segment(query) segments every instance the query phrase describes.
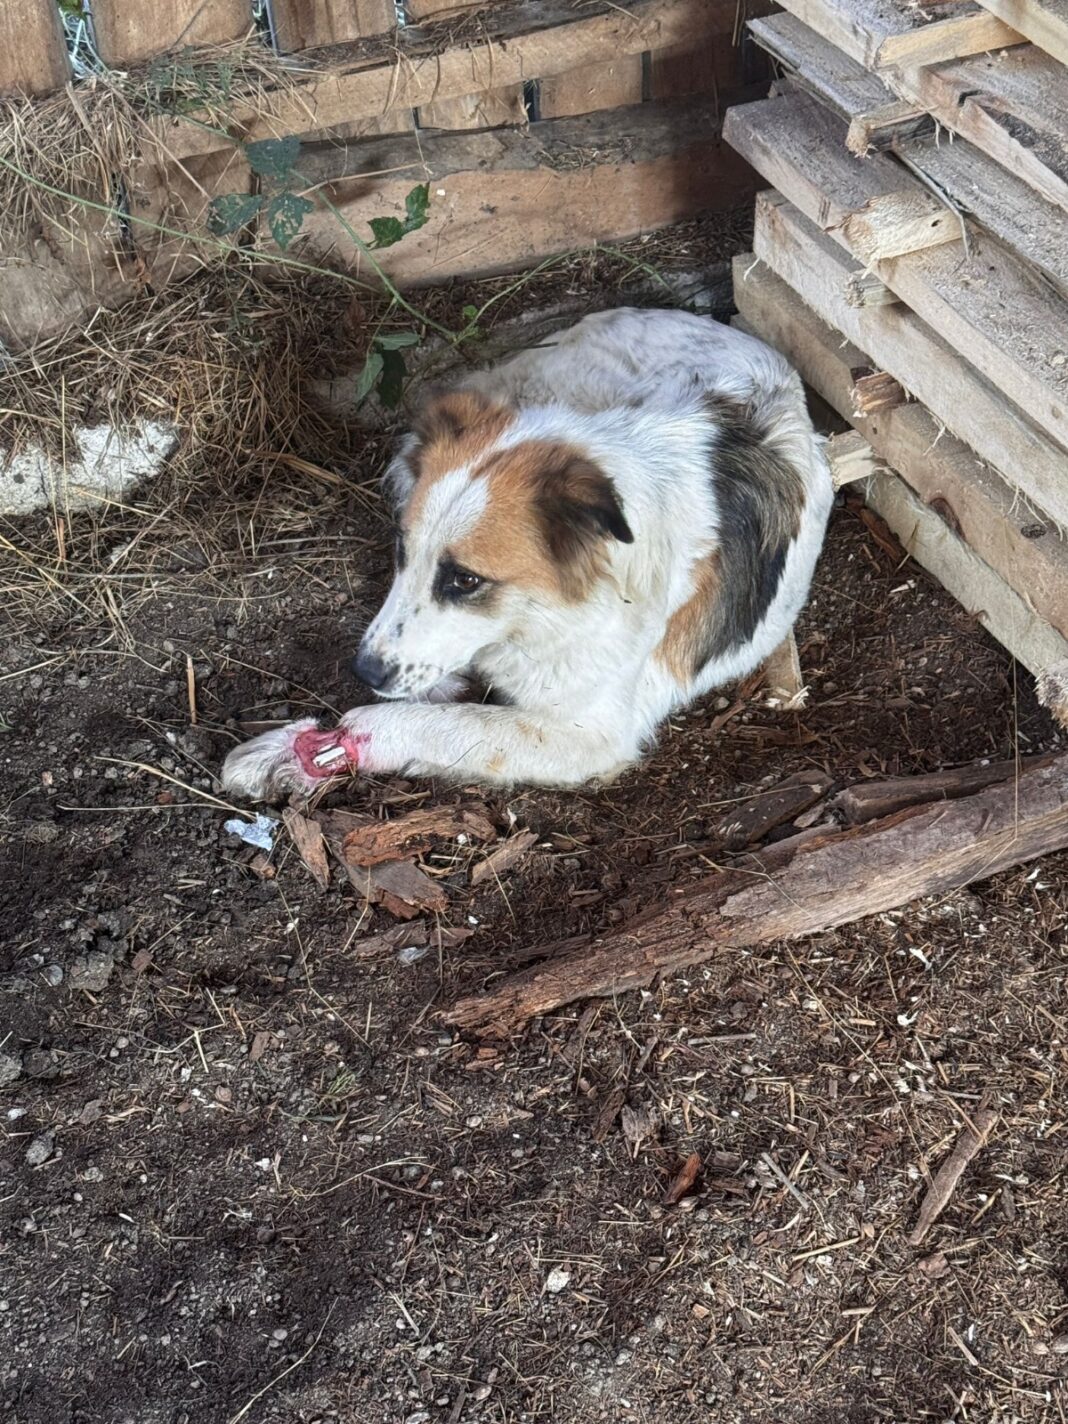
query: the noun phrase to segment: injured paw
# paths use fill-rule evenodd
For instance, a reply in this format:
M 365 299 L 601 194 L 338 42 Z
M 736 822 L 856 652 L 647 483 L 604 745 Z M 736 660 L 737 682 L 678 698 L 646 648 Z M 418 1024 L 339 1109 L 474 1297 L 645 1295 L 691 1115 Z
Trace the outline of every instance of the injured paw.
M 354 773 L 360 766 L 360 746 L 368 741 L 366 737 L 358 737 L 340 727 L 332 730 L 322 731 L 315 729 L 302 731 L 294 739 L 293 748 L 303 771 L 308 777 L 319 779 Z

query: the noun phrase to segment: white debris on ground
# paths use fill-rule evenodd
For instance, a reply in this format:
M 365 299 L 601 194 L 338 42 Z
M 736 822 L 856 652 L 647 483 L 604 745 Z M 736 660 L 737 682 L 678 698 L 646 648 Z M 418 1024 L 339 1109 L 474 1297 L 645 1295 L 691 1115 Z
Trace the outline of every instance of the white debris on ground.
M 0 455 L 0 515 L 23 515 L 54 507 L 64 512 L 97 507 L 107 501 L 121 499 L 143 481 L 155 475 L 178 443 L 178 430 L 168 422 L 147 421 L 121 430 L 107 423 L 93 427 L 75 427 L 74 442 L 65 462 L 38 446 Z

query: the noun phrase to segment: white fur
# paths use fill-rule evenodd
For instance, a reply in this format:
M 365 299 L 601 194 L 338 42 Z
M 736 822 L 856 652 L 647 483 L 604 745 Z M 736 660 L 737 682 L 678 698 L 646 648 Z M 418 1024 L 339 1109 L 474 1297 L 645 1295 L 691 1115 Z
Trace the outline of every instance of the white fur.
M 476 522 L 486 500 L 486 483 L 462 467 L 435 482 L 407 545 L 408 561 L 367 634 L 370 645 L 403 669 L 389 695 L 415 699 L 356 709 L 342 719 L 346 727 L 369 738 L 361 763 L 366 771 L 453 776 L 482 782 L 569 785 L 613 775 L 636 759 L 670 711 L 759 667 L 789 633 L 807 595 L 833 497 L 829 470 L 806 413 L 801 382 L 782 357 L 763 343 L 709 319 L 668 311 L 621 310 L 588 317 L 547 346 L 522 353 L 496 368 L 470 377 L 463 384 L 518 411 L 494 449 L 534 439 L 568 443 L 601 466 L 614 482 L 635 542 L 606 541 L 607 574 L 579 604 L 518 590 L 502 590 L 494 616 L 434 603 L 430 591 L 440 554 Z M 752 637 L 681 684 L 655 654 L 671 616 L 693 593 L 694 566 L 719 543 L 719 516 L 711 473 L 716 431 L 700 401 L 710 392 L 748 404 L 804 482 L 805 500 L 799 533 L 789 549 L 777 593 Z M 223 771 L 224 784 L 233 792 L 261 798 L 308 784 L 283 733 L 270 733 L 230 753 Z M 428 699 L 452 696 L 471 670 L 507 697 L 507 706 L 428 705 Z M 411 437 L 403 442 L 387 478 L 402 503 L 412 488 Z

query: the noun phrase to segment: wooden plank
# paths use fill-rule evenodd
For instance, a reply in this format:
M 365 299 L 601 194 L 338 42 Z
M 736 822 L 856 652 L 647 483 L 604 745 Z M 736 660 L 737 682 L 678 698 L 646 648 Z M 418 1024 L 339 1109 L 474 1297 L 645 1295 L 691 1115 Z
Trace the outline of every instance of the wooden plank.
M 986 9 L 1064 65 L 1068 65 L 1068 0 L 978 0 Z
M 542 119 L 577 116 L 601 109 L 619 107 L 641 102 L 643 98 L 643 55 L 635 53 L 611 61 L 582 66 L 562 74 L 546 76 L 539 83 L 539 114 Z
M 1068 285 L 1068 246 L 1065 242 L 1063 210 L 1044 200 L 1029 184 L 1001 167 L 970 143 L 929 141 L 920 137 L 920 124 L 895 124 L 891 115 L 903 107 L 912 114 L 920 113 L 900 100 L 879 79 L 787 13 L 750 23 L 752 35 L 793 72 L 799 84 L 848 124 L 847 147 L 854 153 L 866 153 L 871 146 L 893 146 L 896 157 L 925 181 L 1056 281 Z M 1024 53 L 1015 51 L 1011 63 Z M 930 117 L 923 115 L 933 133 Z
M 742 205 L 753 191 L 751 173 L 721 141 L 714 106 L 706 101 L 685 101 L 679 105 L 648 105 L 532 124 L 529 129 L 431 135 L 362 144 L 350 154 L 329 146 L 306 150 L 300 169 L 310 185 L 322 184 L 347 221 L 362 233 L 371 217 L 403 215 L 405 197 L 414 182 L 428 181 L 432 195 L 428 225 L 381 253 L 382 264 L 396 280 L 412 286 L 459 274 L 480 275 L 514 268 L 552 254 L 651 231 L 702 212 Z M 357 258 L 328 212 L 310 214 L 304 227 L 311 249 L 359 264 Z M 397 174 L 389 179 L 348 177 L 354 158 L 364 172 Z
M 54 0 L 4 0 L 0 7 L 0 96 L 42 94 L 61 87 L 67 82 L 70 71 L 68 55 L 58 8 Z
M 861 163 L 844 148 L 845 131 L 839 120 L 803 92 L 733 107 L 725 120 L 724 135 L 765 178 L 825 230 L 831 232 L 868 265 L 936 245 L 953 244 L 954 260 L 962 232 L 956 214 L 888 157 L 877 153 Z
M 940 515 L 922 503 L 896 475 L 889 472 L 871 477 L 862 487 L 865 502 L 881 516 L 913 559 L 935 577 L 958 602 L 1037 678 L 1068 660 L 1068 641 L 1047 623 L 950 529 Z
M 880 279 L 1052 438 L 1068 447 L 1068 306 L 1030 266 L 970 224 L 967 252 L 956 242 L 909 252 L 888 261 L 874 254 L 897 239 L 897 212 L 910 212 L 906 202 L 911 196 L 919 206 L 934 200 L 927 190 L 880 154 L 858 163 L 841 146 L 841 125 L 805 95 L 797 95 L 734 108 L 728 116 L 724 134 L 768 181 L 808 216 L 870 265 Z M 892 172 L 904 202 L 884 208 Z M 957 225 L 957 217 L 943 208 L 940 221 Z M 906 238 L 915 230 L 911 221 L 903 229 Z M 854 216 L 866 220 L 860 228 Z
M 530 31 L 530 9 L 510 7 L 494 18 L 492 30 L 480 30 L 467 41 L 442 48 L 431 27 L 403 29 L 387 40 L 371 39 L 352 43 L 348 52 L 302 84 L 273 92 L 248 110 L 236 105 L 230 119 L 233 136 L 252 140 L 308 133 L 364 118 L 378 118 L 396 108 L 412 108 L 561 73 L 583 64 L 609 61 L 682 42 L 702 14 L 706 0 L 594 0 L 577 11 L 570 0 L 554 0 L 536 8 L 541 29 Z M 194 123 L 178 119 L 158 126 L 174 155 L 208 152 L 221 146 L 218 137 Z
M 962 137 L 1035 189 L 1045 199 L 1068 212 L 1068 72 L 1063 65 L 1032 45 L 1003 54 L 987 55 L 935 69 L 907 70 L 888 76 L 888 82 L 901 96 L 927 109 L 940 124 Z
M 894 375 L 948 429 L 1004 475 L 1023 495 L 1064 529 L 1068 529 L 1068 453 L 1038 429 L 905 305 L 850 307 L 842 290 L 852 267 L 846 253 L 777 194 L 762 193 L 757 198 L 754 249 L 757 255 L 825 320 L 869 356 L 872 363 Z
M 93 0 L 92 11 L 94 36 L 100 57 L 110 65 L 128 64 L 185 47 L 223 43 L 239 38 L 251 30 L 253 24 L 249 0 L 166 0 L 166 4 L 145 4 L 143 0 Z
M 917 400 L 868 417 L 855 415 L 851 396 L 852 369 L 871 358 L 833 329 L 763 263 L 746 254 L 734 259 L 735 300 L 747 328 L 783 353 L 806 381 L 842 418 L 849 420 L 882 462 L 897 470 L 924 503 L 935 510 L 1004 581 L 1023 595 L 1044 620 L 1068 638 L 1068 547 L 1051 522 L 1033 514 L 1017 490 L 952 434 Z
M 851 125 L 846 146 L 858 153 L 889 147 L 901 138 L 934 131 L 933 121 L 921 108 L 897 97 L 876 75 L 789 13 L 783 13 L 749 22 L 749 30 L 755 42 L 791 74 L 797 84 Z
M 277 48 L 284 53 L 345 42 L 361 37 L 379 34 L 397 28 L 397 15 L 394 0 L 272 0 L 271 11 Z
M 1023 43 L 1023 37 L 1005 23 L 972 3 L 940 3 L 926 7 L 911 5 L 905 0 L 783 0 L 783 7 L 838 48 L 869 69 L 881 70 L 899 66 L 928 66 L 999 48 Z
M 511 85 L 457 98 L 446 99 L 422 106 L 417 110 L 419 125 L 421 129 L 466 130 L 497 127 L 503 125 L 525 124 L 528 118 L 523 85 Z

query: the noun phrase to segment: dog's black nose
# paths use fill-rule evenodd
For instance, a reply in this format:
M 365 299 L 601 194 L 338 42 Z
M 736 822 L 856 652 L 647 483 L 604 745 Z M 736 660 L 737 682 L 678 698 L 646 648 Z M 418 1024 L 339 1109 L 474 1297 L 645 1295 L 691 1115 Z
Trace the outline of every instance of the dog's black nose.
M 366 649 L 361 649 L 352 661 L 352 668 L 357 677 L 373 691 L 380 690 L 388 680 L 390 673 L 389 667 L 382 658 Z

